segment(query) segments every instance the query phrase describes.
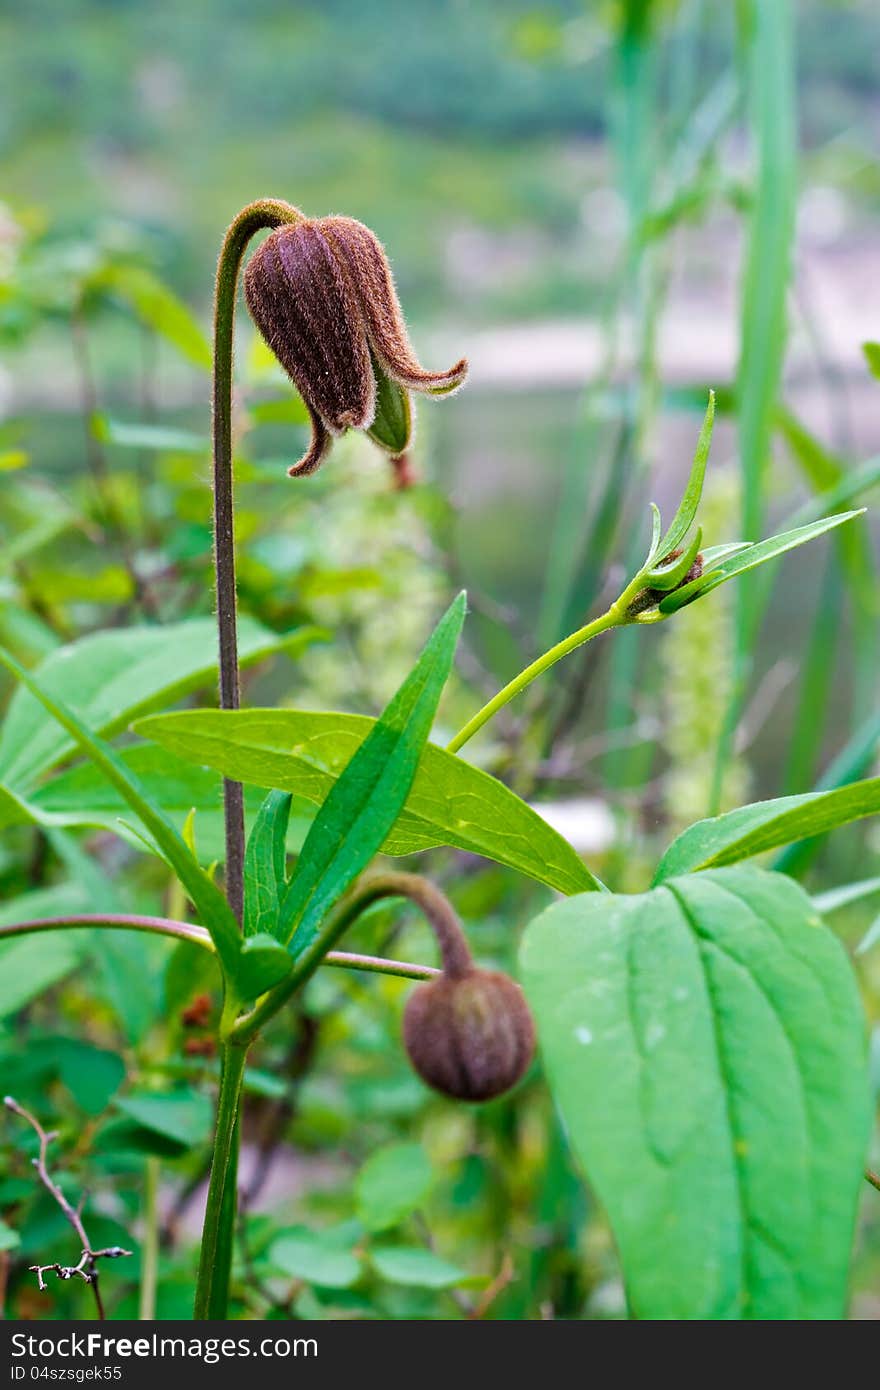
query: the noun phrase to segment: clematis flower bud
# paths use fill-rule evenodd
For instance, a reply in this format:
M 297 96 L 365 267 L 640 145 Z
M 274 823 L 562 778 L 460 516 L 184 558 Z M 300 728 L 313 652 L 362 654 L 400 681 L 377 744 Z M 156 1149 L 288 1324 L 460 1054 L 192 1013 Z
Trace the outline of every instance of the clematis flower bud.
M 521 989 L 508 975 L 476 968 L 459 921 L 450 903 L 433 885 L 416 875 L 395 875 L 396 887 L 421 905 L 439 943 L 442 957 L 442 973 L 418 987 L 408 999 L 403 1018 L 403 1043 L 416 1070 L 428 1085 L 453 1098 L 471 1101 L 486 1101 L 509 1090 L 525 1074 L 535 1051 L 535 1035 L 532 1020 Z
M 350 217 L 334 216 L 283 224 L 271 233 L 250 260 L 244 275 L 245 298 L 257 327 L 302 396 L 312 420 L 312 440 L 307 453 L 289 471 L 291 475 L 312 473 L 323 461 L 333 436 L 352 428 L 364 430 L 394 458 L 404 454 L 412 439 L 413 413 L 410 391 L 442 396 L 456 390 L 465 380 L 468 365 L 463 358 L 447 372 L 431 373 L 421 367 L 411 347 L 384 248 L 369 228 Z
M 506 975 L 472 967 L 461 975 L 444 974 L 418 987 L 407 1002 L 403 1025 L 405 1047 L 418 1074 L 433 1088 L 452 1098 L 475 1102 L 489 1100 L 512 1088 L 525 1074 L 535 1050 L 534 1026 L 521 989 Z

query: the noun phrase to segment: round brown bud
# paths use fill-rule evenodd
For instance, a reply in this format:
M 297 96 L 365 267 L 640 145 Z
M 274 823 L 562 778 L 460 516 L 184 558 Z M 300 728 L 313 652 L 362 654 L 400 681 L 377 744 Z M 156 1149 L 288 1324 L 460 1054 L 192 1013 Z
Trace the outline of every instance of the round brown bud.
M 503 973 L 471 968 L 459 974 L 444 973 L 417 988 L 407 1002 L 403 1023 L 404 1045 L 417 1072 L 430 1087 L 452 1098 L 475 1102 L 489 1100 L 509 1090 L 523 1077 L 535 1052 L 535 1036 L 533 1022 L 520 986 Z

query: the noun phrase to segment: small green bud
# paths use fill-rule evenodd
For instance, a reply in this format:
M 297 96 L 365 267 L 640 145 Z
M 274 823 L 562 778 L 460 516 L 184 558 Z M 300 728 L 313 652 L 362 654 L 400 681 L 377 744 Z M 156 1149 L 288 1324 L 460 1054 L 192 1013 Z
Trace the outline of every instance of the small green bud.
M 703 556 L 699 552 L 683 578 L 671 590 L 663 590 L 649 587 L 641 591 L 635 596 L 626 609 L 627 617 L 632 618 L 657 606 L 668 594 L 700 577 L 703 570 Z M 680 557 L 683 553 L 681 549 L 673 549 L 665 558 L 664 563 L 667 564 Z

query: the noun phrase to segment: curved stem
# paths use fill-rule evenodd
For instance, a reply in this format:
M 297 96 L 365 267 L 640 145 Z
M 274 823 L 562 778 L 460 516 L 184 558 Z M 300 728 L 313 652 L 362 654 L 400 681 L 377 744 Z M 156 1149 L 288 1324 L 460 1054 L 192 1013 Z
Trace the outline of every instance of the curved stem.
M 63 916 L 37 919 L 0 925 L 0 940 L 34 932 L 59 930 L 69 928 L 97 928 L 151 932 L 190 941 L 214 954 L 215 949 L 208 931 L 200 926 L 180 921 L 164 918 L 131 914 L 71 914 Z
M 234 1237 L 238 1149 L 239 1145 L 239 1105 L 247 1052 L 246 1048 L 227 1041 L 221 1055 L 221 1074 L 215 1135 L 194 1308 L 195 1320 L 225 1319 Z
M 264 199 L 246 206 L 228 228 L 220 254 L 215 285 L 213 396 L 213 473 L 214 555 L 219 653 L 220 699 L 221 709 L 238 709 L 240 700 L 237 629 L 232 448 L 232 394 L 234 319 L 239 272 L 246 245 L 257 231 L 301 220 L 302 214 L 290 204 L 279 200 Z M 240 783 L 224 778 L 224 807 L 226 846 L 226 894 L 232 910 L 241 922 L 243 907 L 244 832 L 243 791 Z
M 297 959 L 290 974 L 263 998 L 249 1014 L 240 1019 L 230 1032 L 230 1038 L 247 1045 L 292 995 L 300 989 L 323 962 L 328 961 L 330 948 L 357 918 L 376 902 L 386 898 L 405 897 L 421 908 L 438 938 L 445 971 L 456 976 L 466 972 L 472 964 L 470 951 L 456 914 L 442 893 L 426 880 L 414 874 L 390 872 L 369 878 L 344 900 Z
M 121 914 L 80 914 L 63 917 L 49 918 L 0 925 L 0 941 L 33 932 L 61 930 L 71 928 L 96 928 L 146 931 L 188 941 L 216 955 L 215 948 L 208 932 L 200 926 L 171 919 Z M 440 973 L 435 967 L 358 953 L 329 951 L 322 962 L 332 967 L 384 974 L 394 977 L 416 980 L 427 980 Z
M 536 679 L 564 657 L 599 634 L 621 624 L 623 620 L 616 603 L 607 612 L 559 642 L 534 661 L 505 686 L 465 724 L 446 746 L 446 751 L 454 753 L 462 747 L 496 714 Z

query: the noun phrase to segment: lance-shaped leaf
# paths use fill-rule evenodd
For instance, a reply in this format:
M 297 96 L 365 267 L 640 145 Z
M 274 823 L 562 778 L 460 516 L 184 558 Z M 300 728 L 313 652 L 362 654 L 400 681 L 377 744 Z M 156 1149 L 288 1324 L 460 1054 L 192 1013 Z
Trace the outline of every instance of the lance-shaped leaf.
M 556 903 L 527 928 L 521 954 L 524 987 L 535 1016 L 548 1077 L 575 1153 L 611 1220 L 632 1310 L 640 1319 L 836 1319 L 844 1314 L 851 1243 L 870 1120 L 864 1022 L 858 992 L 846 955 L 797 884 L 782 875 L 742 867 L 686 876 L 639 896 L 585 895 Z
M 248 840 L 245 859 L 244 890 L 244 932 L 248 937 L 261 933 L 275 936 L 277 932 L 281 898 L 286 887 L 286 838 L 292 802 L 292 794 L 273 790 L 263 802 Z
M 599 883 L 566 840 L 504 784 L 456 756 L 430 744 L 424 748 L 406 805 L 381 848 L 390 855 L 406 855 L 444 844 L 494 860 L 568 895 L 601 887 Z M 333 713 L 262 709 L 239 711 L 187 711 L 140 720 L 135 730 L 183 758 L 214 768 L 237 781 L 262 787 L 283 788 L 319 806 L 375 722 L 362 716 Z
M 437 626 L 418 661 L 326 797 L 306 839 L 294 875 L 281 904 L 279 940 L 293 943 L 297 955 L 308 947 L 326 913 L 380 849 L 407 799 L 451 666 L 466 610 L 465 595 L 460 593 Z
M 234 974 L 241 944 L 237 922 L 223 894 L 198 864 L 180 834 L 166 816 L 146 798 L 133 775 L 110 745 L 89 730 L 78 716 L 59 700 L 49 694 L 34 675 L 24 670 L 10 653 L 0 646 L 0 662 L 22 683 L 72 740 L 103 772 L 142 822 L 193 901 L 211 935 L 225 969 Z
M 813 792 L 755 803 L 691 825 L 667 848 L 655 875 L 655 882 L 661 882 L 679 874 L 732 864 L 765 851 L 817 835 L 877 812 L 880 808 L 880 777 L 849 784 L 831 791 Z
M 705 567 L 701 576 L 666 596 L 659 605 L 660 612 L 665 615 L 675 612 L 695 599 L 708 593 L 721 584 L 813 539 L 818 536 L 863 514 L 864 508 L 829 517 L 769 538 L 718 561 L 707 571 Z
M 92 731 L 111 738 L 138 715 L 172 703 L 184 694 L 216 679 L 216 626 L 211 618 L 200 618 L 169 625 L 110 630 L 91 634 L 51 653 L 34 672 L 43 690 L 68 707 Z M 73 752 L 75 743 L 27 688 L 17 690 L 11 701 L 0 736 L 0 779 L 13 790 L 25 790 L 42 773 Z M 246 666 L 278 650 L 299 651 L 322 634 L 315 628 L 304 628 L 280 637 L 250 619 L 243 619 L 240 630 L 241 662 Z
M 663 540 L 657 548 L 657 553 L 662 559 L 673 549 L 678 548 L 688 533 L 696 515 L 700 503 L 711 444 L 715 410 L 715 393 L 710 391 L 708 404 L 698 440 L 691 472 L 678 509 Z

